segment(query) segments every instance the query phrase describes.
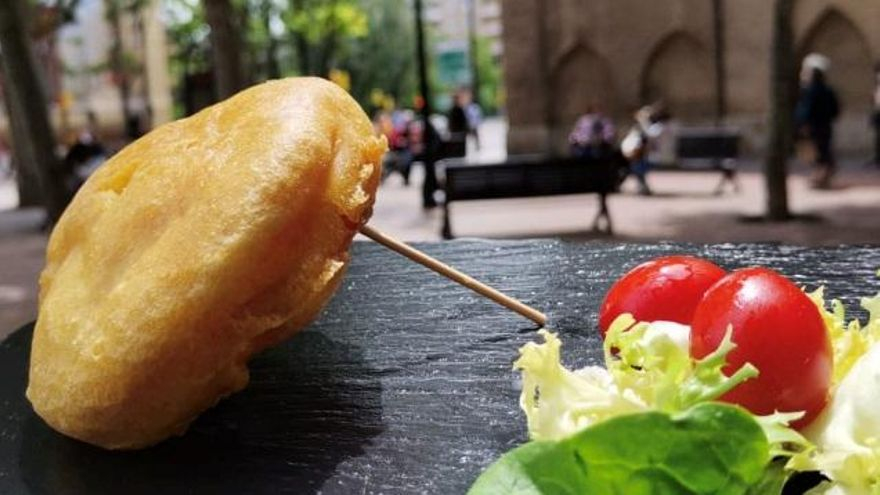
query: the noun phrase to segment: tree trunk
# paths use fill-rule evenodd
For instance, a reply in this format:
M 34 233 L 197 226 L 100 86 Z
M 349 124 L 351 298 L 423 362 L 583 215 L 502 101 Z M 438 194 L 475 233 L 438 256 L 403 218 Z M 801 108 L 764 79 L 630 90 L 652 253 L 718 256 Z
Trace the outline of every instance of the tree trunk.
M 262 21 L 267 34 L 266 61 L 266 74 L 268 79 L 276 79 L 280 77 L 280 69 L 277 52 L 278 46 L 276 38 L 272 35 L 271 28 L 272 4 L 268 1 L 264 1 L 261 6 Z
M 70 196 L 65 186 L 63 172 L 55 152 L 55 140 L 48 113 L 44 87 L 39 77 L 27 29 L 26 7 L 22 0 L 2 0 L 0 4 L 0 58 L 9 113 L 15 132 L 13 147 L 19 172 L 26 178 L 31 177 L 36 179 L 50 222 L 57 221 L 67 204 Z
M 142 117 L 142 124 L 145 132 L 153 129 L 153 115 L 152 100 L 150 92 L 149 56 L 149 48 L 147 44 L 146 30 L 143 12 L 145 5 L 142 3 L 137 3 L 133 5 L 132 18 L 133 28 L 138 36 L 140 52 L 140 56 L 142 61 L 140 75 L 142 81 L 141 96 L 144 108 L 144 114 Z
M 333 65 L 335 59 L 338 41 L 338 35 L 337 31 L 338 27 L 337 21 L 335 17 L 337 0 L 329 0 L 329 8 L 330 14 L 327 19 L 325 26 L 325 30 L 326 34 L 319 50 L 316 66 L 316 73 L 322 77 L 329 77 L 329 72 Z
M 789 219 L 787 184 L 787 165 L 790 145 L 794 132 L 794 127 L 792 111 L 794 99 L 795 57 L 793 29 L 792 24 L 794 0 L 776 0 L 774 8 L 773 23 L 773 39 L 771 69 L 771 88 L 768 143 L 765 160 L 765 171 L 767 206 L 766 216 L 770 220 L 778 221 Z
M 297 62 L 300 74 L 303 76 L 312 74 L 311 67 L 309 44 L 303 33 L 295 31 L 292 34 L 297 56 Z M 295 12 L 301 12 L 304 8 L 303 0 L 291 0 L 290 3 L 291 9 Z
M 106 14 L 111 33 L 110 62 L 119 94 L 123 120 L 123 128 L 127 137 L 132 138 L 129 127 L 134 118 L 130 103 L 131 89 L 131 84 L 127 68 L 125 64 L 120 11 L 120 0 L 105 0 Z
M 11 164 L 15 174 L 16 182 L 19 198 L 19 208 L 25 207 L 38 206 L 42 204 L 42 193 L 40 189 L 38 179 L 35 175 L 35 171 L 28 167 L 20 167 L 18 153 L 14 148 L 16 143 L 24 140 L 25 128 L 18 118 L 18 113 L 12 110 L 11 105 L 11 99 L 5 83 L 5 77 L 0 70 L 0 79 L 4 79 L 3 88 L 3 103 L 7 115 L 12 148 Z
M 236 93 L 246 86 L 242 65 L 241 55 L 242 49 L 240 34 L 235 24 L 236 14 L 230 0 L 203 0 L 206 18 L 211 30 L 210 37 L 214 70 L 215 86 L 218 98 L 224 99 Z
M 11 163 L 13 169 L 16 173 L 15 177 L 18 195 L 18 208 L 25 208 L 42 206 L 43 201 L 38 178 L 35 175 L 31 167 L 22 167 L 18 156 L 13 156 Z M 12 135 L 14 139 L 16 134 L 13 131 Z
M 331 29 L 324 41 L 316 67 L 316 74 L 329 79 L 329 74 L 334 64 L 337 47 L 337 34 L 335 29 Z
M 297 56 L 297 62 L 300 75 L 304 76 L 312 74 L 311 68 L 309 44 L 303 35 L 299 33 L 293 33 Z

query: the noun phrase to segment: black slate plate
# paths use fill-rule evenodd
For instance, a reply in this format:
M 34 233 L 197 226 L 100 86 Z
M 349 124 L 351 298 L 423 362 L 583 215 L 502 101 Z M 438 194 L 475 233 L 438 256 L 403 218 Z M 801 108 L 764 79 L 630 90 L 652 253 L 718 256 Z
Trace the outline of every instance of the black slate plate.
M 251 386 L 199 417 L 185 436 L 139 452 L 107 452 L 66 438 L 49 429 L 31 410 L 24 396 L 32 326 L 23 327 L 0 345 L 0 494 L 311 493 L 462 494 L 483 469 L 505 451 L 525 440 L 524 418 L 518 409 L 516 375 L 509 369 L 519 346 L 535 338 L 529 322 L 374 244 L 355 243 L 352 265 L 342 288 L 317 322 L 283 345 L 253 359 Z M 504 242 L 459 241 L 419 247 L 506 292 L 548 312 L 553 328 L 563 334 L 565 359 L 571 367 L 598 363 L 602 359 L 595 324 L 602 296 L 614 280 L 637 263 L 657 255 L 682 252 L 706 256 L 729 268 L 759 264 L 779 269 L 802 285 L 828 284 L 831 296 L 842 297 L 853 307 L 856 297 L 877 292 L 880 282 L 873 274 L 880 263 L 879 248 L 810 249 L 762 245 L 720 245 L 716 246 L 572 244 L 550 241 Z

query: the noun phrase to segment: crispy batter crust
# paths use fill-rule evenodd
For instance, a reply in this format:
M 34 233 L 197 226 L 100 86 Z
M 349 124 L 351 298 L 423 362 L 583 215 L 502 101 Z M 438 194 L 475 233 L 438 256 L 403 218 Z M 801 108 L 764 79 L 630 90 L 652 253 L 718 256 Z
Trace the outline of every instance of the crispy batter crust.
M 141 448 L 183 432 L 198 414 L 248 383 L 247 359 L 255 352 L 290 336 L 314 318 L 334 292 L 347 264 L 349 247 L 357 228 L 369 218 L 380 174 L 380 159 L 386 148 L 384 139 L 375 138 L 368 118 L 349 95 L 331 83 L 317 78 L 292 78 L 260 84 L 191 117 L 162 126 L 119 152 L 89 179 L 60 220 L 49 241 L 46 267 L 40 278 L 40 308 L 34 336 L 27 395 L 38 414 L 54 428 L 70 436 L 107 448 Z

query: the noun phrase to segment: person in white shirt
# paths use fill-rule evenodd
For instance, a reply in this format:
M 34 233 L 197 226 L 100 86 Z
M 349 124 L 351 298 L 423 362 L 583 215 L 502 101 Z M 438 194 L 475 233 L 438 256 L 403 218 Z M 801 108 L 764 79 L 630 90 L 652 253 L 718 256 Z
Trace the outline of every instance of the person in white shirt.
M 675 130 L 670 114 L 662 103 L 656 103 L 642 108 L 636 112 L 635 117 L 637 124 L 633 132 L 637 132 L 640 136 L 640 150 L 631 154 L 633 158 L 632 171 L 639 183 L 639 194 L 646 195 L 652 194 L 646 178 L 648 171 L 656 165 L 672 165 L 676 162 L 675 137 Z

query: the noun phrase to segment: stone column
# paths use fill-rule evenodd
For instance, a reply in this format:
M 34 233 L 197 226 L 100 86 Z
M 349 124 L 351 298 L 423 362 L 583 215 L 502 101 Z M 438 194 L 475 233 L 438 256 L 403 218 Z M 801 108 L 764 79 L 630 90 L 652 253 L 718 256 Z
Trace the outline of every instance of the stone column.
M 541 0 L 518 0 L 503 3 L 502 10 L 504 50 L 503 62 L 509 124 L 508 139 L 508 153 L 513 154 L 546 152 L 550 137 L 550 130 L 548 125 L 549 111 L 548 91 L 545 65 L 548 54 L 542 52 L 542 4 Z

